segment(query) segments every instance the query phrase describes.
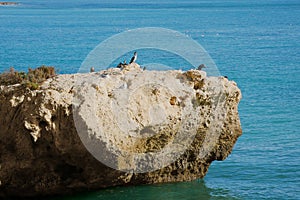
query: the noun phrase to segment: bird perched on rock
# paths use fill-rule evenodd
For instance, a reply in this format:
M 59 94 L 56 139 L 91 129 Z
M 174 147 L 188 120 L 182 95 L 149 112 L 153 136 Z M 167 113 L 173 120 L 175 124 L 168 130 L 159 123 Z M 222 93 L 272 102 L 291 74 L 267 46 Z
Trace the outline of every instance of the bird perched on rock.
M 130 64 L 136 61 L 137 59 L 137 52 L 134 52 L 134 55 L 131 59 L 129 63 Z
M 109 76 L 108 72 L 104 71 L 106 72 L 103 72 L 100 76 L 103 78 L 109 78 Z
M 198 70 L 203 70 L 201 69 L 205 68 L 207 67 L 203 64 L 200 64 L 197 69 Z
M 122 64 L 122 62 L 120 62 L 117 66 L 117 68 L 121 68 L 121 69 L 125 67 L 127 64 L 125 59 Z
M 95 68 L 93 67 L 91 67 L 90 70 L 90 72 L 95 72 Z

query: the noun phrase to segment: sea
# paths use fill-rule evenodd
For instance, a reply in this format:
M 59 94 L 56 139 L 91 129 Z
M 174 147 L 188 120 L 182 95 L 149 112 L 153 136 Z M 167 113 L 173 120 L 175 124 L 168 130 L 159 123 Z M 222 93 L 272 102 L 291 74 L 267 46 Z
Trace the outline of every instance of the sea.
M 0 72 L 8 71 L 10 67 L 23 71 L 43 65 L 54 66 L 60 74 L 76 73 L 87 56 L 98 44 L 117 34 L 139 28 L 154 27 L 169 29 L 179 32 L 196 41 L 202 46 L 214 61 L 221 75 L 235 81 L 242 92 L 242 99 L 239 105 L 239 112 L 243 134 L 238 140 L 231 154 L 226 160 L 213 162 L 204 178 L 190 182 L 186 182 L 126 187 L 117 187 L 69 196 L 55 197 L 56 200 L 86 200 L 147 199 L 194 200 L 207 199 L 218 200 L 241 199 L 274 199 L 300 199 L 300 6 L 299 0 L 196 0 L 131 0 L 127 1 L 119 0 L 18 0 L 19 6 L 0 6 Z M 149 54 L 143 57 L 165 60 L 173 56 L 161 57 L 159 52 L 154 55 Z M 176 66 L 176 57 L 167 60 L 169 65 Z M 137 61 L 143 64 L 142 54 Z

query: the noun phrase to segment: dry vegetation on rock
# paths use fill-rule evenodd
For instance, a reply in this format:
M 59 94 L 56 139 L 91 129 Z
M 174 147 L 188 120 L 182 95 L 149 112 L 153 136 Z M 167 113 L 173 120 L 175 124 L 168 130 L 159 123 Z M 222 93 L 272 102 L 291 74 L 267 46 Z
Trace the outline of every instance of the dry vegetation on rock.
M 0 74 L 0 85 L 6 85 L 21 84 L 25 86 L 30 89 L 38 89 L 41 83 L 42 83 L 47 79 L 55 76 L 56 74 L 55 68 L 51 66 L 45 66 L 43 65 L 35 69 L 33 69 L 29 68 L 27 73 L 22 71 L 20 72 L 16 71 L 12 66 L 9 71 Z

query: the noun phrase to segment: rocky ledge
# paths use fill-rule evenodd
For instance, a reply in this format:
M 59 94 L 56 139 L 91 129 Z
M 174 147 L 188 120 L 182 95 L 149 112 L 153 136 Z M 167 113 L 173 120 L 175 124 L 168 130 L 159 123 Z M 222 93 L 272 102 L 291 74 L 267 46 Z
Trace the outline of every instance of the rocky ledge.
M 44 82 L 38 90 L 30 90 L 21 85 L 0 86 L 0 197 L 27 197 L 64 194 L 97 189 L 120 185 L 152 184 L 165 182 L 188 181 L 204 177 L 212 160 L 223 160 L 230 154 L 237 139 L 242 134 L 238 112 L 238 104 L 241 98 L 241 93 L 235 82 L 223 77 L 207 77 L 205 72 L 196 70 L 184 71 L 143 71 L 136 63 L 122 68 L 112 68 L 104 71 L 82 74 L 59 75 Z

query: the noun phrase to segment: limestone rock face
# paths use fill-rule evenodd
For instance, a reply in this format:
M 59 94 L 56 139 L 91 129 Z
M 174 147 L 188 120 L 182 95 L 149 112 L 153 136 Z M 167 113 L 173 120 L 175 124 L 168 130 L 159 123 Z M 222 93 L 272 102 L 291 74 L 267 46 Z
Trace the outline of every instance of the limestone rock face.
M 143 71 L 135 62 L 121 69 L 114 68 L 103 71 L 83 74 L 59 75 L 43 83 L 39 90 L 29 90 L 20 85 L 6 86 L 0 86 L 0 197 L 8 197 L 12 196 L 23 197 L 72 193 L 82 191 L 120 185 L 148 184 L 166 182 L 187 181 L 204 177 L 212 160 L 223 160 L 230 154 L 237 139 L 242 134 L 238 112 L 238 104 L 241 98 L 241 93 L 235 82 L 222 77 L 206 77 L 205 71 L 191 70 L 186 72 L 178 71 Z

